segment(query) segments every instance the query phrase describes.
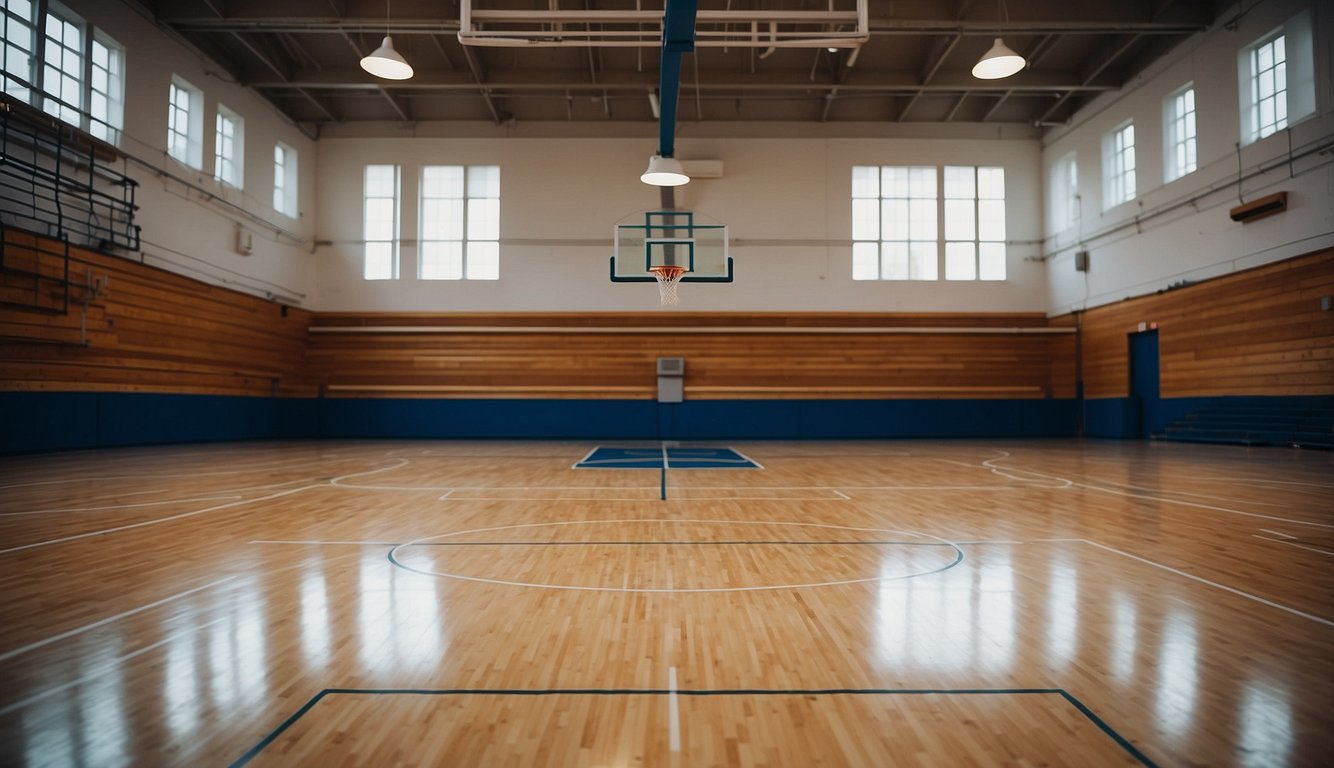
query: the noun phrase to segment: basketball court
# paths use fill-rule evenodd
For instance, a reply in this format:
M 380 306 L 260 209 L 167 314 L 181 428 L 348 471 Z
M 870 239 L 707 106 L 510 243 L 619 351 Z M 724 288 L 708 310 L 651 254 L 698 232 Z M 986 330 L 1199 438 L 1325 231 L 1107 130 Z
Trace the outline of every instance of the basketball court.
M 1324 723 L 1334 702 L 1328 645 L 1334 599 L 1331 454 L 1150 443 L 1047 441 L 915 441 L 658 445 L 431 441 L 253 444 L 124 449 L 7 459 L 0 477 L 6 566 L 3 737 L 28 762 L 204 764 L 725 764 L 1319 764 L 1334 743 Z

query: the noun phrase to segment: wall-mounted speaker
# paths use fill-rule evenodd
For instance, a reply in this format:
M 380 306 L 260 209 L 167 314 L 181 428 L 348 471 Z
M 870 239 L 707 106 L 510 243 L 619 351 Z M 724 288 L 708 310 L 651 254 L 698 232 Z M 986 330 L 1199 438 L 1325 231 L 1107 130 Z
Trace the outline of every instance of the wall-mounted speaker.
M 1231 220 L 1243 223 L 1247 223 L 1286 211 L 1287 205 L 1287 192 L 1277 192 L 1230 209 L 1229 213 Z
M 1075 269 L 1079 272 L 1087 272 L 1089 268 L 1089 251 L 1079 251 L 1074 254 L 1074 261 Z

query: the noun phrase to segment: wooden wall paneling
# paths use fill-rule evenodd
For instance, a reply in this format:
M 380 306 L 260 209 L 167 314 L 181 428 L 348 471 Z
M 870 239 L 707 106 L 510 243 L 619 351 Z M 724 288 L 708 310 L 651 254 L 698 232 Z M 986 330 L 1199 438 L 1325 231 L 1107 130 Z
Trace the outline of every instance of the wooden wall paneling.
M 1334 311 L 1320 310 L 1321 297 L 1334 295 L 1334 248 L 1161 293 L 1088 310 L 1082 314 L 1084 367 L 1087 397 L 1125 397 L 1128 393 L 1128 336 L 1141 321 L 1158 323 L 1161 394 L 1165 397 L 1228 395 L 1305 395 L 1334 393 Z M 1053 317 L 1053 325 L 1067 320 Z

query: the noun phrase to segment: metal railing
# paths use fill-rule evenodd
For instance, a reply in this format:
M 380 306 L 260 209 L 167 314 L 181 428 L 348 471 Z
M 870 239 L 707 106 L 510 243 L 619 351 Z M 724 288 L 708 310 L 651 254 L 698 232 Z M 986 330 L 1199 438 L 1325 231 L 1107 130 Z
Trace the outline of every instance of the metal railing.
M 8 227 L 15 227 L 103 252 L 119 249 L 137 251 L 140 246 L 140 228 L 135 222 L 137 182 L 108 165 L 120 157 L 114 148 L 20 102 L 0 96 L 0 220 Z

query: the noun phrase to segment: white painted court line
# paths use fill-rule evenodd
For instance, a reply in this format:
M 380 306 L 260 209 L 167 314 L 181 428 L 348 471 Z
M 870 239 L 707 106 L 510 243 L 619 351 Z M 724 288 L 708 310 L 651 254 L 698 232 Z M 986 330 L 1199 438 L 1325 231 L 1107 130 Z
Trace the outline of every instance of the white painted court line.
M 367 470 L 338 476 L 330 479 L 328 484 L 337 486 L 344 485 L 343 481 L 349 478 L 364 476 L 399 468 L 406 466 L 411 462 L 407 459 L 399 459 L 396 464 L 371 470 Z M 348 486 L 351 487 L 362 487 L 360 486 Z
M 679 699 L 677 691 L 677 668 L 673 665 L 669 670 L 669 691 L 668 695 L 669 717 L 669 744 L 671 752 L 679 752 L 681 748 L 679 704 Z
M 49 689 L 12 703 L 0 709 L 0 716 L 25 707 L 56 694 L 106 675 L 125 662 L 172 642 L 180 637 L 192 634 L 227 620 L 223 618 L 179 632 L 162 640 L 125 655 L 113 659 L 96 671 L 72 681 Z
M 662 463 L 662 470 L 670 469 L 670 465 L 667 447 L 665 442 L 661 443 Z
M 1327 550 L 1287 540 L 1268 537 L 1267 536 L 1253 535 L 1254 538 L 1281 544 L 1329 556 L 1334 556 L 1334 551 Z
M 726 450 L 730 450 L 738 456 L 754 464 L 755 468 L 766 469 L 761 463 L 747 455 L 729 446 Z
M 1214 581 L 1126 552 L 1098 542 L 1086 539 L 1072 539 L 1078 541 L 1175 574 L 1189 579 L 1268 606 L 1330 627 L 1334 627 L 1334 620 L 1326 619 Z
M 193 588 L 159 600 L 82 626 L 0 654 L 0 662 L 4 661 L 54 643 L 83 633 L 128 617 L 160 606 L 203 590 L 221 585 L 239 578 L 238 576 L 231 576 Z
M 1261 531 L 1283 539 L 1294 539 L 1298 538 L 1298 537 L 1269 529 L 1258 529 Z
M 354 540 L 251 540 L 246 544 L 255 545 L 344 545 L 367 546 L 391 546 L 401 543 L 400 541 Z
M 571 469 L 583 469 L 580 465 L 587 461 L 600 447 L 595 445 L 580 459 L 575 464 L 571 466 Z
M 447 499 L 456 489 L 451 488 L 451 489 L 447 491 L 443 494 L 438 497 L 436 501 L 442 501 Z
M 0 517 L 20 516 L 74 512 L 82 512 L 103 511 L 165 505 L 176 503 L 187 503 L 205 501 L 214 501 L 228 499 L 241 499 L 240 495 L 216 495 L 212 496 L 182 499 L 173 499 L 151 502 L 90 507 L 62 508 L 54 508 L 17 512 L 0 512 Z
M 265 501 L 308 490 L 325 487 L 321 485 L 311 485 L 251 499 L 236 501 L 199 510 L 183 513 L 162 518 L 73 535 L 50 540 L 32 543 L 4 549 L 0 549 L 0 555 L 37 548 L 54 544 L 68 542 L 162 523 L 186 518 L 218 510 Z
M 1106 494 L 1187 506 L 1202 509 L 1270 520 L 1298 525 L 1330 529 L 1334 529 L 1334 524 L 1329 524 L 1281 517 L 1211 505 L 1174 498 L 1144 494 L 1137 494 L 1110 488 L 1106 488 L 1091 484 L 1070 481 L 1055 475 L 1049 475 L 1031 470 L 1017 469 L 1011 468 L 1012 470 L 1043 477 L 1061 480 L 1070 483 L 1076 487 Z M 998 461 L 1008 456 L 987 460 Z
M 834 488 L 833 493 L 839 497 L 845 500 L 851 500 L 851 497 L 844 493 Z

